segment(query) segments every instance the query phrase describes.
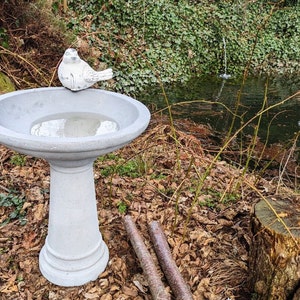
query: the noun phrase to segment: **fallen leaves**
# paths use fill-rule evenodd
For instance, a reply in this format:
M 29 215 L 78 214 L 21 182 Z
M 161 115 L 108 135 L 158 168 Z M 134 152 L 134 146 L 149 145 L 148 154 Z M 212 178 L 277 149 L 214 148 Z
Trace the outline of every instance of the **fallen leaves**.
M 15 274 L 8 278 L 5 284 L 0 288 L 0 293 L 8 294 L 12 294 L 16 292 L 18 292 L 18 287 L 16 281 L 17 275 Z
M 29 300 L 33 299 L 70 300 L 98 299 L 103 300 L 134 300 L 151 299 L 150 292 L 123 225 L 123 214 L 118 209 L 120 201 L 126 205 L 127 211 L 136 222 L 146 244 L 152 252 L 147 226 L 150 221 L 155 220 L 160 222 L 164 228 L 176 264 L 191 288 L 195 300 L 248 299 L 247 272 L 248 249 L 251 238 L 249 227 L 249 212 L 256 197 L 247 185 L 243 185 L 241 170 L 230 165 L 223 161 L 216 161 L 209 175 L 206 179 L 201 193 L 195 199 L 195 193 L 199 178 L 210 164 L 213 158 L 204 152 L 199 139 L 180 131 L 176 131 L 177 140 L 173 138 L 170 126 L 163 124 L 157 124 L 128 146 L 116 152 L 114 156 L 125 161 L 142 154 L 144 165 L 148 166 L 139 177 L 120 176 L 117 172 L 105 176 L 100 174 L 105 166 L 112 167 L 118 163 L 118 159 L 108 156 L 95 163 L 95 177 L 100 229 L 110 252 L 110 261 L 105 271 L 94 281 L 80 287 L 66 288 L 53 285 L 43 278 L 38 268 L 38 256 L 47 234 L 47 219 L 49 200 L 49 165 L 44 161 L 27 157 L 25 166 L 14 166 L 9 159 L 13 152 L 4 147 L 0 147 L 0 166 L 1 194 L 13 189 L 18 195 L 24 195 L 25 199 L 22 209 L 26 214 L 27 223 L 22 226 L 16 219 L 0 228 L 0 299 Z M 275 190 L 270 182 L 261 184 L 262 193 L 271 193 Z M 0 207 L 0 220 L 4 219 L 11 211 L 9 207 Z M 200 133 L 210 132 L 201 127 Z M 249 176 L 248 181 L 257 179 Z

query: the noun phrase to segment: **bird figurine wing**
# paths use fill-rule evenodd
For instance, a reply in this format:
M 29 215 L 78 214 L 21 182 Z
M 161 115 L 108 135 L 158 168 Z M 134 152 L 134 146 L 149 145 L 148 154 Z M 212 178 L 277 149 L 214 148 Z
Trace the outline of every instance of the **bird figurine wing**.
M 98 81 L 107 80 L 112 79 L 113 75 L 112 69 L 107 69 L 103 71 L 96 71 L 91 68 L 88 63 L 81 59 L 78 54 L 76 50 L 72 48 L 68 48 L 65 52 L 62 60 L 58 68 L 58 75 L 59 79 L 63 86 L 73 91 L 77 91 L 89 88 Z
M 84 67 L 83 73 L 83 77 L 85 81 L 95 83 L 99 81 L 108 80 L 112 78 L 113 77 L 113 73 L 111 68 L 101 71 L 97 71 L 93 70 L 88 64 Z

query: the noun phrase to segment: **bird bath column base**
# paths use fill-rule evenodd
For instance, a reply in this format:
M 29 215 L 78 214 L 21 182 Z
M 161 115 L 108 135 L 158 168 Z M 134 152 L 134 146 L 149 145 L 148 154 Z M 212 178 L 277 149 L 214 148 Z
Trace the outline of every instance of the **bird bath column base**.
M 62 286 L 79 286 L 96 279 L 104 270 L 108 262 L 109 256 L 108 249 L 102 238 L 99 228 L 96 203 L 93 170 L 93 161 L 88 161 L 76 162 L 74 166 L 68 162 L 50 162 L 50 199 L 49 216 L 48 233 L 45 244 L 40 252 L 39 261 L 40 270 L 44 277 L 54 284 Z

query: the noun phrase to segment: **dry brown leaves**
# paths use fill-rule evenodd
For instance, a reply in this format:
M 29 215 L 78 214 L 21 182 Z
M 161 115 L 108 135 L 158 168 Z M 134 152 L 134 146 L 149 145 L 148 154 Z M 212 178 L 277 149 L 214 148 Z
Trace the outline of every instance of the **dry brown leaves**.
M 103 300 L 140 299 L 151 299 L 150 292 L 123 226 L 123 215 L 118 208 L 120 201 L 127 205 L 127 213 L 132 216 L 157 264 L 146 225 L 152 220 L 160 221 L 164 229 L 176 263 L 191 289 L 195 299 L 223 300 L 228 299 L 250 299 L 247 283 L 248 275 L 247 263 L 249 246 L 251 238 L 249 228 L 249 212 L 256 195 L 243 181 L 240 170 L 222 161 L 216 161 L 205 181 L 201 191 L 195 199 L 197 188 L 200 178 L 214 158 L 204 153 L 201 143 L 193 136 L 177 130 L 175 140 L 169 125 L 156 124 L 151 126 L 142 136 L 128 146 L 117 152 L 115 158 L 106 158 L 95 163 L 95 177 L 100 227 L 104 239 L 110 249 L 110 261 L 104 273 L 95 281 L 80 287 L 66 288 L 55 286 L 42 277 L 38 265 L 38 255 L 47 235 L 47 218 L 49 194 L 49 166 L 42 160 L 27 157 L 25 166 L 15 166 L 10 161 L 12 151 L 0 146 L 0 194 L 12 189 L 25 197 L 23 209 L 26 213 L 27 222 L 24 226 L 15 220 L 0 228 L 0 299 L 47 299 L 51 300 L 68 299 L 99 299 Z M 120 176 L 118 172 L 103 177 L 103 169 L 119 164 L 121 159 L 125 161 L 138 159 L 143 167 L 141 175 L 134 178 L 127 175 Z M 7 207 L 0 207 L 0 219 L 2 222 L 12 210 Z M 252 177 L 248 176 L 247 180 L 253 181 Z
M 18 89 L 22 88 L 48 86 L 57 84 L 57 78 L 54 83 L 52 77 L 65 49 L 67 48 L 67 43 L 66 33 L 61 24 L 59 25 L 53 14 L 50 13 L 50 9 L 47 5 L 47 1 L 39 1 L 14 0 L 12 1 L 1 1 L 0 6 L 0 27 L 5 30 L 2 34 L 3 41 L 0 44 L 0 70 L 6 74 L 14 83 Z

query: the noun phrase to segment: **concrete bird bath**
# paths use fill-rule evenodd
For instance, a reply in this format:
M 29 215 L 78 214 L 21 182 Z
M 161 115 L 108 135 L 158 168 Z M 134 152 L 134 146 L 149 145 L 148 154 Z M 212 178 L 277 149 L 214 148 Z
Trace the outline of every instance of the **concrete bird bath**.
M 146 128 L 150 119 L 150 114 L 147 108 L 139 102 L 127 96 L 111 92 L 95 89 L 89 89 L 74 93 L 64 88 L 56 88 L 51 87 L 25 90 L 5 94 L 0 96 L 0 143 L 21 153 L 46 159 L 50 165 L 50 200 L 48 234 L 44 245 L 39 256 L 39 265 L 42 273 L 50 282 L 62 286 L 78 286 L 96 279 L 100 273 L 104 271 L 109 258 L 108 249 L 102 238 L 99 228 L 96 203 L 93 172 L 93 162 L 97 157 L 118 149 L 125 145 L 141 134 Z

